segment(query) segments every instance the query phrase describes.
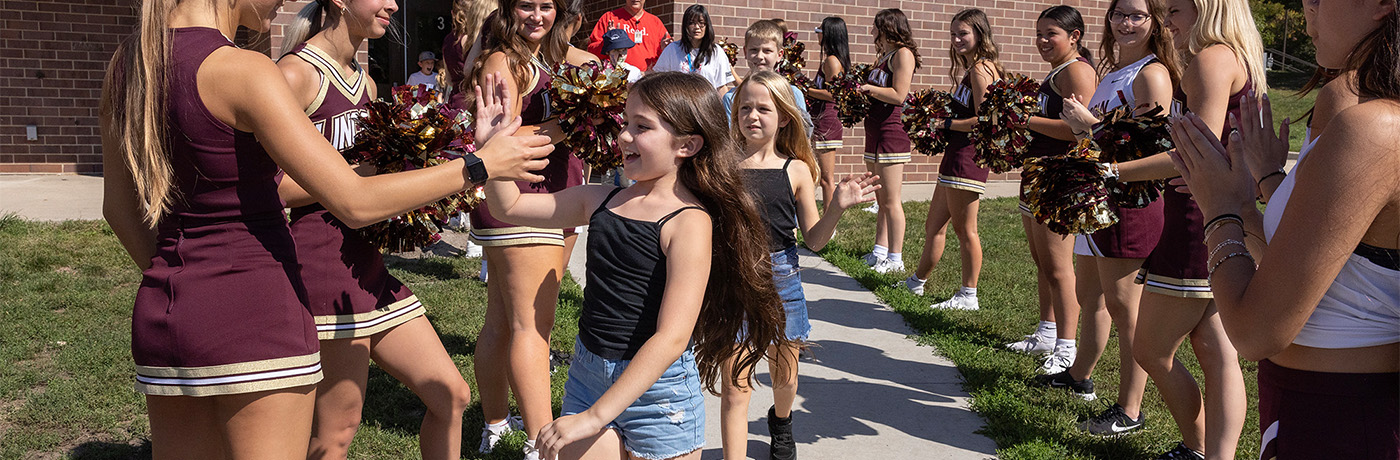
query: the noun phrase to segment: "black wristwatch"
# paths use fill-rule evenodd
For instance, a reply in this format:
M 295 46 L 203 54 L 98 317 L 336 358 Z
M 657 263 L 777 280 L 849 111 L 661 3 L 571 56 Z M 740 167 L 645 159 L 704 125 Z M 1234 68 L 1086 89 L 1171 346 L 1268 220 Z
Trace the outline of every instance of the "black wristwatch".
M 951 130 L 952 119 L 950 118 L 946 118 L 943 120 L 943 124 L 942 129 L 945 130 Z
M 486 168 L 483 161 L 473 153 L 468 153 L 462 157 L 465 161 L 469 180 L 475 185 L 483 185 L 489 178 Z

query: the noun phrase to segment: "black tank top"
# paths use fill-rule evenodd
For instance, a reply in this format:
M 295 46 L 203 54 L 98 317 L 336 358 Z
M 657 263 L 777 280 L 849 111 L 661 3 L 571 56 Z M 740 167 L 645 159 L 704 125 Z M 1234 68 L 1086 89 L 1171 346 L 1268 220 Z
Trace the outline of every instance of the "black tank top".
M 613 197 L 623 189 L 619 188 L 612 192 L 590 217 L 586 265 L 587 281 L 584 291 L 584 301 L 579 321 L 578 338 L 589 352 L 607 359 L 632 359 L 643 344 L 655 334 L 657 320 L 667 278 L 666 257 L 661 248 L 660 236 L 661 226 L 686 209 L 704 209 L 694 206 L 684 207 L 670 213 L 655 222 L 634 220 L 614 214 L 607 206 Z
M 769 236 L 769 252 L 781 251 L 796 245 L 795 230 L 797 226 L 796 204 L 787 170 L 793 159 L 788 157 L 781 169 L 743 169 L 746 185 L 757 206 L 763 221 L 767 224 Z

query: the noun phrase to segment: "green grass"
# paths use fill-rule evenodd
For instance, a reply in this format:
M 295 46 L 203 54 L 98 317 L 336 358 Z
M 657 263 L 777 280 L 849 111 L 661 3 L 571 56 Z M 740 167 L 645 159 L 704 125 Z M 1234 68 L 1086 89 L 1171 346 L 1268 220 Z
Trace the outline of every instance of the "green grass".
M 1180 437 L 1154 386 L 1149 385 L 1143 405 L 1150 422 L 1142 432 L 1114 439 L 1103 439 L 1079 433 L 1074 426 L 1116 401 L 1119 363 L 1116 334 L 1093 374 L 1100 401 L 1085 402 L 1067 392 L 1035 388 L 1030 384 L 1039 364 L 1034 358 L 1005 350 L 1001 345 L 1018 340 L 1038 322 L 1035 270 L 1026 245 L 1015 198 L 982 201 L 979 224 L 984 253 L 984 266 L 978 287 L 981 311 L 934 311 L 928 305 L 948 298 L 960 283 L 960 265 L 956 240 L 950 231 L 945 255 L 929 281 L 925 297 L 891 286 L 905 274 L 880 275 L 865 267 L 860 258 L 873 244 L 874 213 L 848 212 L 840 224 L 836 238 L 820 254 L 873 291 L 884 302 L 894 307 L 919 334 L 917 340 L 934 346 L 957 365 L 965 380 L 964 388 L 973 396 L 972 407 L 986 419 L 987 425 L 981 432 L 997 442 L 999 457 L 1007 460 L 1030 459 L 1148 459 L 1172 447 Z M 1251 403 L 1241 439 L 1237 459 L 1257 458 L 1258 436 L 1254 363 L 1242 363 Z M 926 202 L 905 202 L 907 226 L 904 257 L 909 267 L 916 265 L 924 240 L 922 228 L 928 206 Z M 1177 355 L 1200 381 L 1199 366 L 1188 344 Z
M 149 425 L 145 415 L 144 398 L 132 389 L 133 373 L 130 352 L 130 316 L 140 276 L 104 221 L 73 221 L 61 223 L 29 222 L 11 216 L 0 218 L 0 320 L 6 325 L 0 329 L 0 458 L 55 458 L 120 459 L 149 457 Z M 419 258 L 388 257 L 391 272 L 409 285 L 428 307 L 428 315 L 462 374 L 474 385 L 472 355 L 485 311 L 485 285 L 477 280 L 478 259 L 430 257 Z M 417 433 L 424 407 L 412 393 L 377 367 L 371 368 L 362 425 L 352 447 L 351 458 L 418 458 Z M 551 348 L 571 351 L 583 292 L 573 281 L 565 281 Z M 475 458 L 482 415 L 475 400 L 465 415 L 463 450 L 465 458 Z M 486 459 L 518 459 L 525 438 L 518 432 Z M 562 370 L 552 378 L 557 411 L 565 374 Z

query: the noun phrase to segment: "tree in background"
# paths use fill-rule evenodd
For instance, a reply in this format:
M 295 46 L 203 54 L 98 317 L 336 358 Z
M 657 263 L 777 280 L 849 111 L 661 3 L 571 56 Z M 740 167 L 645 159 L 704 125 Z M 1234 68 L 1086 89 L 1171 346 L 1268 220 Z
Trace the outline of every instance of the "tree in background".
M 1250 0 L 1251 9 L 1255 22 L 1260 29 L 1262 40 L 1266 48 L 1279 51 L 1310 62 L 1314 62 L 1314 47 L 1306 32 L 1301 0 L 1283 0 L 1279 1 L 1259 0 Z

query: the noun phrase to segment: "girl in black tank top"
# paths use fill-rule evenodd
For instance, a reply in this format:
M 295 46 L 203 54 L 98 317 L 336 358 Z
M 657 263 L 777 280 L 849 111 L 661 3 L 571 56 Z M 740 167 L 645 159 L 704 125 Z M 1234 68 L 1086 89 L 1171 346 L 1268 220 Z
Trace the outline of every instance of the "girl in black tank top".
M 808 248 L 819 251 L 834 235 L 836 224 L 845 210 L 855 204 L 871 201 L 877 177 L 867 173 L 859 179 L 848 177 L 837 185 L 824 213 L 818 217 L 815 195 L 818 168 L 810 145 L 799 122 L 800 114 L 787 81 L 776 73 L 766 71 L 753 74 L 736 88 L 731 123 L 744 137 L 745 158 L 740 163 L 749 193 L 757 204 L 769 235 L 768 248 L 772 265 L 773 281 L 782 299 L 789 345 L 774 347 L 769 359 L 776 404 L 768 415 L 774 458 L 790 458 L 795 449 L 792 436 L 791 403 L 796 397 L 799 347 L 807 340 L 811 328 L 798 265 L 795 231 L 800 228 Z M 746 414 L 751 389 L 738 386 L 727 378 L 721 395 L 726 401 L 721 420 L 730 420 L 737 414 Z M 723 424 L 722 431 L 725 458 L 746 458 L 747 424 Z
M 667 71 L 643 77 L 632 87 L 625 112 L 626 128 L 619 138 L 626 174 L 637 183 L 625 189 L 586 185 L 555 193 L 522 194 L 512 183 L 490 182 L 486 192 L 495 216 L 509 223 L 548 229 L 591 224 L 588 246 L 588 280 L 573 364 L 569 368 L 561 417 L 540 430 L 537 446 L 543 455 L 554 456 L 564 447 L 591 436 L 616 437 L 598 444 L 620 446 L 632 455 L 648 458 L 671 458 L 693 452 L 705 446 L 703 386 L 711 386 L 730 371 L 721 364 L 733 357 L 740 378 L 750 378 L 754 365 L 770 345 L 786 346 L 778 296 L 765 263 L 767 244 L 756 209 L 734 172 L 739 154 L 724 116 L 725 110 L 711 84 L 700 76 Z

